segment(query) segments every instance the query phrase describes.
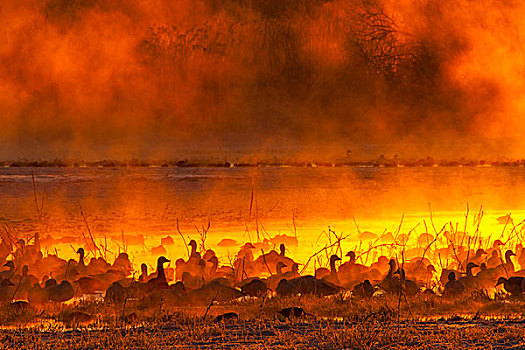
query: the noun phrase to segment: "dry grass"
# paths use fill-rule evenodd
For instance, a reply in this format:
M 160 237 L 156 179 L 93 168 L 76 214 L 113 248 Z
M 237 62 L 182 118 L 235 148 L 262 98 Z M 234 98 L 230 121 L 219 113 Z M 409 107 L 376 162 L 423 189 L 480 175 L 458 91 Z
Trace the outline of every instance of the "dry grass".
M 437 297 L 422 297 L 405 300 L 397 309 L 397 298 L 381 296 L 367 302 L 338 297 L 331 298 L 302 297 L 286 298 L 269 298 L 261 305 L 261 300 L 242 300 L 210 307 L 208 318 L 202 319 L 207 307 L 176 308 L 160 305 L 144 310 L 138 310 L 131 305 L 125 309 L 112 307 L 102 302 L 92 301 L 79 301 L 69 305 L 49 305 L 45 309 L 23 308 L 5 305 L 0 309 L 0 318 L 4 329 L 0 331 L 0 343 L 3 348 L 27 349 L 31 348 L 54 349 L 70 348 L 75 349 L 116 348 L 152 349 L 175 348 L 262 348 L 305 349 L 309 348 L 332 349 L 409 349 L 454 348 L 458 349 L 475 348 L 517 348 L 525 345 L 525 329 L 522 325 L 525 313 L 525 303 L 520 301 L 474 299 L 470 297 L 455 301 L 445 301 Z M 288 306 L 300 306 L 313 315 L 301 319 L 287 320 L 276 316 L 277 311 Z M 215 315 L 234 310 L 240 316 L 238 321 L 226 324 L 213 322 Z

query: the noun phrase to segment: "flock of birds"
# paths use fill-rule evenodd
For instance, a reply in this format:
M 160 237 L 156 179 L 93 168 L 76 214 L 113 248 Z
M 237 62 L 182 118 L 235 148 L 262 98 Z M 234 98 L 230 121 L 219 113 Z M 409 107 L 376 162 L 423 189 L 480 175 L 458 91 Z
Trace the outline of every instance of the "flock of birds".
M 117 304 L 136 301 L 138 306 L 146 308 L 162 302 L 180 305 L 207 305 L 214 302 L 226 302 L 243 297 L 264 298 L 269 295 L 288 296 L 312 294 L 320 297 L 346 293 L 357 299 L 369 299 L 378 294 L 388 294 L 412 296 L 424 294 L 436 294 L 446 298 L 456 298 L 476 290 L 494 288 L 500 285 L 513 297 L 520 297 L 525 291 L 525 270 L 516 269 L 513 257 L 521 267 L 525 267 L 525 250 L 519 243 L 516 247 L 517 255 L 511 250 L 505 250 L 502 241 L 496 241 L 490 249 L 467 250 L 460 247 L 454 251 L 456 262 L 453 269 L 442 268 L 440 275 L 427 257 L 421 256 L 400 263 L 383 255 L 368 266 L 359 263 L 355 251 L 347 252 L 344 263 L 337 254 L 330 257 L 329 266 L 316 269 L 314 275 L 300 275 L 299 264 L 287 255 L 285 245 L 281 244 L 278 251 L 274 251 L 254 257 L 255 246 L 249 243 L 241 247 L 233 263 L 222 266 L 213 250 L 198 251 L 196 242 L 192 240 L 189 245 L 191 249 L 188 259 L 181 258 L 175 261 L 174 268 L 166 267 L 170 260 L 163 256 L 158 257 L 156 272 L 149 274 L 147 264 L 142 264 L 140 276 L 136 279 L 128 253 L 122 253 L 111 263 L 100 257 L 93 257 L 86 264 L 84 248 L 77 249 L 78 259 L 64 260 L 53 254 L 43 256 L 37 234 L 32 245 L 20 240 L 14 244 L 4 241 L 0 242 L 0 262 L 5 268 L 0 274 L 0 302 L 26 301 L 32 305 L 43 305 L 49 303 L 61 303 L 83 295 L 102 294 L 107 302 Z

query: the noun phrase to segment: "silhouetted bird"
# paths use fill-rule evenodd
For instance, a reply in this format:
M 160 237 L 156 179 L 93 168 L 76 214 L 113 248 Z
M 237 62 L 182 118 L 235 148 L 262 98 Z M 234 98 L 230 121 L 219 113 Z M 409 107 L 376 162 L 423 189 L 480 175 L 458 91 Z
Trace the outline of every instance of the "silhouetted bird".
M 253 279 L 253 280 L 246 284 L 241 287 L 241 291 L 245 294 L 254 297 L 263 297 L 267 294 L 268 288 L 265 282 L 259 279 Z
M 119 304 L 123 304 L 126 300 L 128 296 L 127 290 L 120 283 L 116 282 L 114 282 L 106 291 L 105 297 L 105 301 L 111 303 L 119 305 Z
M 452 298 L 457 297 L 464 293 L 465 289 L 465 287 L 462 282 L 456 280 L 455 272 L 451 271 L 448 276 L 449 281 L 445 284 L 444 289 L 443 296 L 448 298 Z
M 472 290 L 477 288 L 478 286 L 476 276 L 473 275 L 472 270 L 473 268 L 478 267 L 480 267 L 478 265 L 472 262 L 469 262 L 466 267 L 466 276 L 459 278 L 459 281 L 465 286 L 466 290 Z
M 168 284 L 164 271 L 164 263 L 170 262 L 170 260 L 169 260 L 163 256 L 162 256 L 158 258 L 157 263 L 157 275 L 156 277 L 151 279 L 147 282 L 148 286 L 154 289 L 163 289 L 168 288 Z
M 11 281 L 7 279 L 3 279 L 0 283 L 0 301 L 11 301 L 14 293 L 15 291 L 15 286 Z
M 409 279 L 406 279 L 405 272 L 404 268 L 400 268 L 393 274 L 397 274 L 400 276 L 400 280 L 402 288 L 403 288 L 407 295 L 412 296 L 417 295 L 420 291 L 420 289 L 416 282 L 413 281 Z
M 59 302 L 64 302 L 69 300 L 73 298 L 74 294 L 74 290 L 70 282 L 64 279 L 60 284 L 56 284 L 56 280 L 54 285 L 51 284 L 49 287 L 46 282 L 46 290 L 47 296 L 50 301 Z
M 187 304 L 192 305 L 209 305 L 212 301 L 223 302 L 228 302 L 235 299 L 242 297 L 244 294 L 240 290 L 230 287 L 221 284 L 216 282 L 211 282 L 195 290 L 191 291 L 186 295 L 185 300 Z
M 361 299 L 370 299 L 373 295 L 375 291 L 374 287 L 373 286 L 369 280 L 365 280 L 364 282 L 360 283 L 353 288 L 352 293 L 356 298 Z
M 301 295 L 312 294 L 320 296 L 326 296 L 338 294 L 345 289 L 322 279 L 318 279 L 313 276 L 301 276 L 303 277 L 296 278 L 289 281 L 296 289 L 296 293 Z
M 297 293 L 297 287 L 286 279 L 282 278 L 275 290 L 275 291 L 277 295 L 283 297 L 296 295 Z
M 525 279 L 524 277 L 509 277 L 511 278 L 500 277 L 497 282 L 496 286 L 503 284 L 504 289 L 513 297 L 520 296 L 523 292 L 522 286 L 523 286 Z
M 28 291 L 28 300 L 30 304 L 33 304 L 38 305 L 43 304 L 49 301 L 47 294 L 45 289 L 40 286 L 40 284 L 36 283 L 35 283 L 32 288 Z
M 299 307 L 289 307 L 276 312 L 280 315 L 290 320 L 291 320 L 295 318 L 301 318 L 305 316 L 314 316 L 311 314 L 306 312 L 303 308 Z
M 226 312 L 228 313 L 221 314 L 215 317 L 214 322 L 215 323 L 228 323 L 238 321 L 239 317 L 237 313 L 233 312 Z

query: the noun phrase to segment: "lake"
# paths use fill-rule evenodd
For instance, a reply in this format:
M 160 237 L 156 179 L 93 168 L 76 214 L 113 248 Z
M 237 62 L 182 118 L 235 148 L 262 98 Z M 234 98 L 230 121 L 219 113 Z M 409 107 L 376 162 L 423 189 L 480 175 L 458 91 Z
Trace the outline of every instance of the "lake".
M 241 243 L 281 235 L 297 236 L 299 247 L 290 247 L 290 254 L 303 260 L 329 242 L 325 233 L 329 227 L 337 233 L 353 236 L 342 245 L 349 249 L 355 247 L 359 232 L 370 231 L 379 235 L 386 231 L 395 232 L 403 218 L 401 232 L 406 233 L 413 229 L 413 237 L 424 232 L 424 224 L 430 227 L 430 211 L 437 230 L 447 223 L 457 224 L 463 230 L 468 205 L 467 231 L 472 231 L 475 225 L 474 218 L 482 206 L 484 213 L 480 230 L 485 237 L 500 237 L 505 225 L 499 217 L 511 213 L 515 224 L 525 218 L 525 167 L 408 167 L 390 168 L 368 167 L 267 167 L 191 168 L 166 167 L 162 168 L 35 168 L 33 177 L 31 168 L 0 168 L 0 223 L 18 237 L 28 238 L 37 231 L 57 239 L 61 237 L 77 237 L 77 242 L 65 241 L 55 245 L 61 254 L 72 255 L 72 246 L 83 245 L 88 226 L 99 245 L 105 240 L 113 254 L 122 246 L 122 237 L 145 236 L 145 244 L 131 251 L 149 261 L 148 250 L 160 243 L 160 237 L 171 235 L 176 244 L 168 249 L 168 256 L 177 257 L 187 253 L 177 230 L 177 221 L 182 235 L 199 238 L 198 232 L 211 223 L 205 243 L 223 255 L 234 255 L 239 247 L 216 247 L 222 238 L 231 238 Z

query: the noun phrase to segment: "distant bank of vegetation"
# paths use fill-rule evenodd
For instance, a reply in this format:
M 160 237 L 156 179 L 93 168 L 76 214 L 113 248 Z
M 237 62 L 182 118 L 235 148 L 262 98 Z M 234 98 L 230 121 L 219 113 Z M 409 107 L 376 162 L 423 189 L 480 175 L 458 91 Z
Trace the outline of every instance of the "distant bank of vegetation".
M 367 161 L 338 160 L 329 162 L 304 162 L 298 161 L 276 160 L 246 162 L 214 161 L 194 160 L 196 161 L 180 160 L 140 160 L 136 159 L 126 160 L 70 161 L 56 160 L 8 160 L 0 161 L 0 167 L 7 168 L 30 167 L 79 167 L 121 168 L 132 167 L 142 168 L 151 167 L 175 167 L 182 168 L 199 167 L 222 168 L 245 167 L 501 167 L 525 167 L 525 159 L 501 160 L 491 161 L 467 159 L 463 158 L 458 160 L 435 159 L 431 157 L 415 159 L 402 159 L 398 157 L 388 158 L 381 156 Z

